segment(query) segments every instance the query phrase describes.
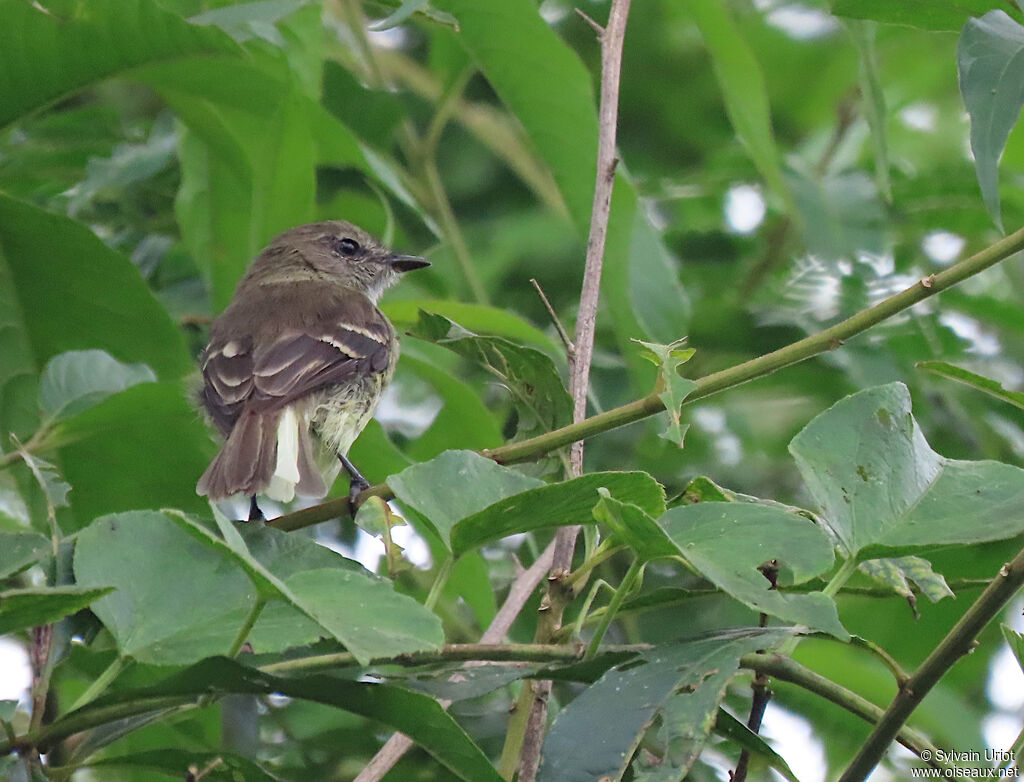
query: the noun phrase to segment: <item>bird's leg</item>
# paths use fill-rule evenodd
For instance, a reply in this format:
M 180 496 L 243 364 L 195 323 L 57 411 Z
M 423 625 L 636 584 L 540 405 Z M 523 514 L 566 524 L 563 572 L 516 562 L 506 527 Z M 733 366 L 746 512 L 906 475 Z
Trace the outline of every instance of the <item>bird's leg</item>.
M 257 503 L 257 499 L 256 495 L 252 495 L 250 499 L 250 507 L 248 521 L 260 521 L 265 519 L 263 514 Z
M 356 500 L 359 494 L 364 490 L 370 487 L 370 483 L 365 478 L 345 455 L 339 453 L 338 457 L 350 477 L 350 485 L 349 498 L 353 513 L 356 508 Z

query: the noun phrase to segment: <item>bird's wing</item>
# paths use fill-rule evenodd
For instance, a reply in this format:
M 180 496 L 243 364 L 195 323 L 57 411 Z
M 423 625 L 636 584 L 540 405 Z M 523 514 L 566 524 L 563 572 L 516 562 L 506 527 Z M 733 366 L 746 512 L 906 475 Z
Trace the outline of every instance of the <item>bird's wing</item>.
M 392 329 L 382 314 L 370 304 L 354 319 L 349 308 L 338 308 L 311 322 L 287 327 L 265 346 L 254 347 L 252 336 L 213 339 L 203 355 L 202 371 L 205 382 L 201 397 L 214 422 L 226 435 L 244 410 L 267 411 L 282 409 L 292 402 L 323 386 L 345 383 L 352 378 L 366 373 L 386 371 L 391 359 Z

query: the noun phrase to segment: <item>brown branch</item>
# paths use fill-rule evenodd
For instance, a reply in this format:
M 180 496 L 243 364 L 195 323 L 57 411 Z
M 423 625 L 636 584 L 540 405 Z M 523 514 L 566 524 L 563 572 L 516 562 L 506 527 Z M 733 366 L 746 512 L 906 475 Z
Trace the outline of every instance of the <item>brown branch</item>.
M 612 196 L 617 165 L 616 142 L 621 64 L 626 26 L 631 0 L 613 0 L 607 25 L 599 33 L 602 49 L 601 87 L 596 177 L 584 273 L 572 353 L 569 357 L 570 375 L 570 392 L 574 403 L 573 422 L 579 423 L 586 419 L 589 382 L 602 271 Z M 535 638 L 543 644 L 557 636 L 565 606 L 572 599 L 572 590 L 561 583 L 571 569 L 574 549 L 580 526 L 561 528 L 556 535 L 553 561 L 546 595 Z M 533 696 L 519 757 L 518 782 L 534 782 L 539 767 L 546 724 L 548 699 L 551 689 L 551 681 L 539 681 L 532 684 Z M 583 440 L 572 442 L 570 453 L 570 477 L 582 476 L 583 470 Z

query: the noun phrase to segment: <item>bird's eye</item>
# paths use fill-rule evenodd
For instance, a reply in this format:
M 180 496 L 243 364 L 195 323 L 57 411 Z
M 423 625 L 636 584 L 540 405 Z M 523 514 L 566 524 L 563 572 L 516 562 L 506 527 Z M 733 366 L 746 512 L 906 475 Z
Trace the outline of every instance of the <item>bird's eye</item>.
M 350 237 L 344 237 L 334 242 L 334 250 L 338 253 L 345 256 L 353 256 L 357 254 L 361 251 L 361 247 L 359 243 Z

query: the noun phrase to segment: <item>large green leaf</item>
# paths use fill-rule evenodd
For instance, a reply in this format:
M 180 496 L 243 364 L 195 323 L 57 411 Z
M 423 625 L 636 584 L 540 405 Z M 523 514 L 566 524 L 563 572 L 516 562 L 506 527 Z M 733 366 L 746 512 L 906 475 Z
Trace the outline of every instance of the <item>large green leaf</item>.
M 803 516 L 756 504 L 710 502 L 672 508 L 662 516 L 659 522 L 682 556 L 702 575 L 724 591 L 753 609 L 799 625 L 807 625 L 845 639 L 848 635 L 839 621 L 834 601 L 823 593 L 791 594 L 773 589 L 759 568 L 775 559 L 778 565 L 780 586 L 801 583 L 830 569 L 833 564 L 832 544 L 825 531 Z
M 321 550 L 311 541 L 281 542 L 278 530 L 266 530 L 258 535 L 250 552 L 244 537 L 233 531 L 225 541 L 183 515 L 144 511 L 101 517 L 79 534 L 75 557 L 75 573 L 79 584 L 116 586 L 117 591 L 95 605 L 95 611 L 117 640 L 122 654 L 142 661 L 163 664 L 187 663 L 228 650 L 259 595 L 267 600 L 283 602 L 288 610 L 277 608 L 272 601 L 250 636 L 256 652 L 271 652 L 311 642 L 321 635 L 334 636 L 362 660 L 439 646 L 443 638 L 438 620 L 409 597 L 396 593 L 387 582 L 350 568 L 341 558 Z
M 971 462 L 946 459 L 930 449 L 911 414 L 910 394 L 904 384 L 896 383 L 868 389 L 847 397 L 811 421 L 791 442 L 790 449 L 813 497 L 822 509 L 822 521 L 828 525 L 848 555 L 866 559 L 897 553 L 914 553 L 942 546 L 1005 539 L 1024 532 L 1024 469 L 992 461 Z
M 388 479 L 389 486 L 402 503 L 414 509 L 431 524 L 445 545 L 449 545 L 451 532 L 456 523 L 492 505 L 502 499 L 544 485 L 541 481 L 500 465 L 471 451 L 448 451 L 429 461 L 413 465 Z
M 57 433 L 62 444 L 60 454 L 64 473 L 74 489 L 71 499 L 76 519 L 83 526 L 98 516 L 117 511 L 165 506 L 200 512 L 208 510 L 207 502 L 195 494 L 195 484 L 215 451 L 215 447 L 179 382 L 161 382 L 136 385 L 61 423 Z
M 50 213 L 0 194 L 0 251 L 9 269 L 15 300 L 22 313 L 32 313 L 25 323 L 35 359 L 39 364 L 64 351 L 101 348 L 120 361 L 148 363 L 161 379 L 172 379 L 189 372 L 193 365 L 177 328 L 130 261 L 107 247 L 88 228 L 67 218 Z
M 0 127 L 10 122 L 94 82 L 119 74 L 144 64 L 197 55 L 238 52 L 238 48 L 228 36 L 216 28 L 192 26 L 151 0 L 91 0 L 87 4 L 71 0 L 55 0 L 45 5 L 19 2 L 0 3 L 0 29 L 4 30 L 5 45 L 0 50 L 0 92 L 4 97 L 0 110 Z
M 592 518 L 593 508 L 600 498 L 599 489 L 604 488 L 616 499 L 636 506 L 652 516 L 660 515 L 665 507 L 664 490 L 647 472 L 598 472 L 564 482 L 541 486 L 501 500 L 460 521 L 451 531 L 452 552 L 459 554 L 478 546 L 509 535 L 543 528 L 586 523 Z
M 643 655 L 641 659 L 610 670 L 578 696 L 557 716 L 546 739 L 539 779 L 543 782 L 592 782 L 597 779 L 622 780 L 645 732 L 660 714 L 662 718 L 661 734 L 666 746 L 671 742 L 685 743 L 685 751 L 665 756 L 676 772 L 672 779 L 681 779 L 701 752 L 729 683 L 738 670 L 740 656 L 777 645 L 790 635 L 784 630 L 754 630 L 728 632 L 706 638 L 663 645 Z
M 189 129 L 179 150 L 184 178 L 175 203 L 183 235 L 211 287 L 215 310 L 224 309 L 251 260 L 275 235 L 292 226 L 312 221 L 315 216 L 315 165 L 317 156 L 315 110 L 293 82 L 282 82 L 249 64 L 220 61 L 180 63 L 147 69 L 141 76 L 170 102 Z M 229 85 L 233 91 L 230 96 L 224 94 Z M 342 128 L 330 132 L 341 135 Z
M 1024 28 L 1001 10 L 992 10 L 979 19 L 969 19 L 963 29 L 958 50 L 958 66 L 961 91 L 966 108 L 971 118 L 971 143 L 978 180 L 986 207 L 995 223 L 1002 229 L 1002 221 L 998 183 L 998 164 L 1010 132 L 1018 120 L 1024 100 Z
M 431 697 L 400 688 L 364 682 L 355 682 L 328 675 L 297 676 L 285 678 L 273 676 L 220 657 L 205 660 L 146 689 L 111 694 L 98 699 L 74 714 L 83 716 L 90 711 L 143 697 L 183 696 L 197 697 L 211 693 L 279 694 L 339 708 L 376 721 L 407 735 L 457 776 L 469 782 L 501 782 L 501 778 L 481 751 L 447 712 Z M 59 721 L 53 727 L 58 732 L 62 727 Z

